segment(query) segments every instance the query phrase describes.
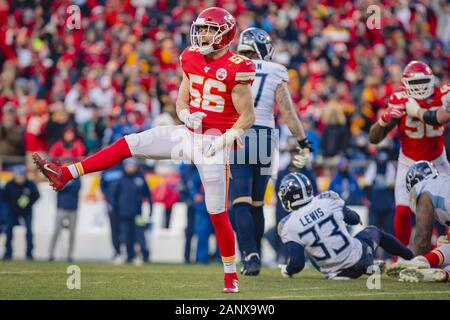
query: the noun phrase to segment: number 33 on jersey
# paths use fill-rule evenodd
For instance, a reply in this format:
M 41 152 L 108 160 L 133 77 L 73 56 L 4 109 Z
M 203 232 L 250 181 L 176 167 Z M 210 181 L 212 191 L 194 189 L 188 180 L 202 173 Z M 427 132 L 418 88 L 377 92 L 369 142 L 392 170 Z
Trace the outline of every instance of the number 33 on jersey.
M 228 129 L 232 127 L 239 117 L 232 101 L 231 92 L 235 85 L 242 82 L 252 84 L 255 77 L 255 67 L 253 61 L 229 51 L 224 55 L 217 59 L 212 59 L 205 56 L 200 53 L 197 48 L 189 47 L 183 51 L 180 57 L 182 69 L 185 74 L 189 79 L 190 83 L 190 113 L 202 111 L 207 114 L 202 123 L 202 132 L 208 131 L 209 134 L 212 129 L 216 129 L 216 134 L 222 134 Z

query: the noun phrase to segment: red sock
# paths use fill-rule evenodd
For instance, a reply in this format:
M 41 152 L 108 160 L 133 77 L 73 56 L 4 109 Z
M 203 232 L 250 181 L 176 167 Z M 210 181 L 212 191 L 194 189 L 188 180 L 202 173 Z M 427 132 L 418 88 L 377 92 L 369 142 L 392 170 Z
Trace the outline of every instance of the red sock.
M 404 206 L 398 205 L 396 209 L 394 221 L 394 231 L 397 238 L 403 245 L 407 246 L 409 243 L 412 227 L 411 220 L 412 212 L 408 206 Z
M 440 250 L 436 249 L 437 250 L 433 250 L 426 254 L 424 256 L 429 263 L 431 268 L 439 266 L 444 262 L 444 256 L 442 252 Z
M 215 230 L 217 242 L 222 259 L 225 265 L 228 263 L 235 263 L 235 238 L 233 229 L 229 220 L 228 214 L 226 211 L 218 214 L 210 214 L 211 220 Z
M 63 173 L 63 178 L 71 177 L 67 180 L 86 174 L 107 169 L 117 164 L 121 161 L 127 158 L 132 156 L 130 149 L 125 139 L 126 138 L 121 138 L 113 144 L 101 150 L 80 162 L 73 165 L 72 170 L 70 170 L 70 166 L 66 166 L 62 167 Z M 73 170 L 74 174 L 71 174 Z

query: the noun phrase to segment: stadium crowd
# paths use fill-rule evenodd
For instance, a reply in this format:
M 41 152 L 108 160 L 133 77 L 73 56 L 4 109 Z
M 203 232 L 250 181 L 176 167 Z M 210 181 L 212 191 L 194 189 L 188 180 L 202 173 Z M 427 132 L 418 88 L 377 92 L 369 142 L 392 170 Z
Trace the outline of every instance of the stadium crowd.
M 224 7 L 237 18 L 238 31 L 254 25 L 270 33 L 276 44 L 275 61 L 284 64 L 289 70 L 291 93 L 314 150 L 314 160 L 307 169 L 314 175 L 331 177 L 331 187 L 352 204 L 369 204 L 393 194 L 393 178 L 379 179 L 377 169 L 397 158 L 398 140 L 395 131 L 378 148 L 368 143 L 368 130 L 381 111 L 386 108 L 389 95 L 399 89 L 402 68 L 411 60 L 421 60 L 429 64 L 441 84 L 450 81 L 450 3 L 445 0 L 388 1 L 308 0 L 301 1 L 231 0 L 206 1 L 120 0 L 92 0 L 56 1 L 0 0 L 0 145 L 1 169 L 10 170 L 25 157 L 28 169 L 32 170 L 30 155 L 34 152 L 41 152 L 62 162 L 92 153 L 126 135 L 160 125 L 179 123 L 175 110 L 175 102 L 180 81 L 179 55 L 190 43 L 189 35 L 191 23 L 202 9 L 211 6 Z M 282 136 L 280 147 L 287 159 L 292 146 L 288 138 L 288 130 L 277 116 L 277 124 Z M 376 12 L 367 9 L 371 4 L 380 10 L 379 29 L 368 22 Z M 155 163 L 147 163 L 146 170 L 155 170 Z M 371 162 L 376 171 L 367 172 L 366 167 Z M 281 171 L 286 169 L 287 161 L 282 161 Z M 447 147 L 450 147 L 450 135 L 446 135 Z M 387 176 L 386 169 L 381 169 L 381 175 Z M 375 212 L 373 219 L 382 220 Z M 385 192 L 374 192 L 381 188 Z

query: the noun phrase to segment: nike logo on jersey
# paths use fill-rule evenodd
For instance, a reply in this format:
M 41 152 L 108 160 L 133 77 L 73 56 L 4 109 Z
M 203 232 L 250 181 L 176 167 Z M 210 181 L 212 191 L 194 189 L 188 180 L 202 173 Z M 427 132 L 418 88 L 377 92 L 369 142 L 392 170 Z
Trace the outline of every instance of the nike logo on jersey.
M 210 67 L 206 67 L 208 66 L 204 67 L 204 72 L 207 73 L 210 69 Z
M 249 65 L 254 62 L 250 60 L 251 61 L 247 61 L 246 64 L 247 65 Z
M 57 175 L 59 173 L 55 171 L 50 168 L 48 163 L 43 166 L 45 170 L 46 169 L 48 171 L 53 173 Z

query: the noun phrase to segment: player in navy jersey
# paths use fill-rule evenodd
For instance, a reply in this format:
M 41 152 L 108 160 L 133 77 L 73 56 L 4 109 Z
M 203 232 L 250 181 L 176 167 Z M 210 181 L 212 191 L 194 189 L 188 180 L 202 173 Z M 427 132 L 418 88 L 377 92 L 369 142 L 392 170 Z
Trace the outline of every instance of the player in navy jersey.
M 284 121 L 297 140 L 299 145 L 298 153 L 292 162 L 301 169 L 309 159 L 311 148 L 303 127 L 299 119 L 290 95 L 288 85 L 289 78 L 286 68 L 282 65 L 270 61 L 274 52 L 274 48 L 271 38 L 264 30 L 256 28 L 249 28 L 242 32 L 238 47 L 238 53 L 253 60 L 256 71 L 256 76 L 252 87 L 256 119 L 253 127 L 249 129 L 243 138 L 246 148 L 235 151 L 231 164 L 230 197 L 234 210 L 237 233 L 240 245 L 245 256 L 241 273 L 245 275 L 258 275 L 261 267 L 260 253 L 261 249 L 261 240 L 264 233 L 264 226 L 263 203 L 266 186 L 273 171 L 272 164 L 272 158 L 277 138 L 275 131 L 274 110 L 275 103 L 279 106 L 280 112 Z

